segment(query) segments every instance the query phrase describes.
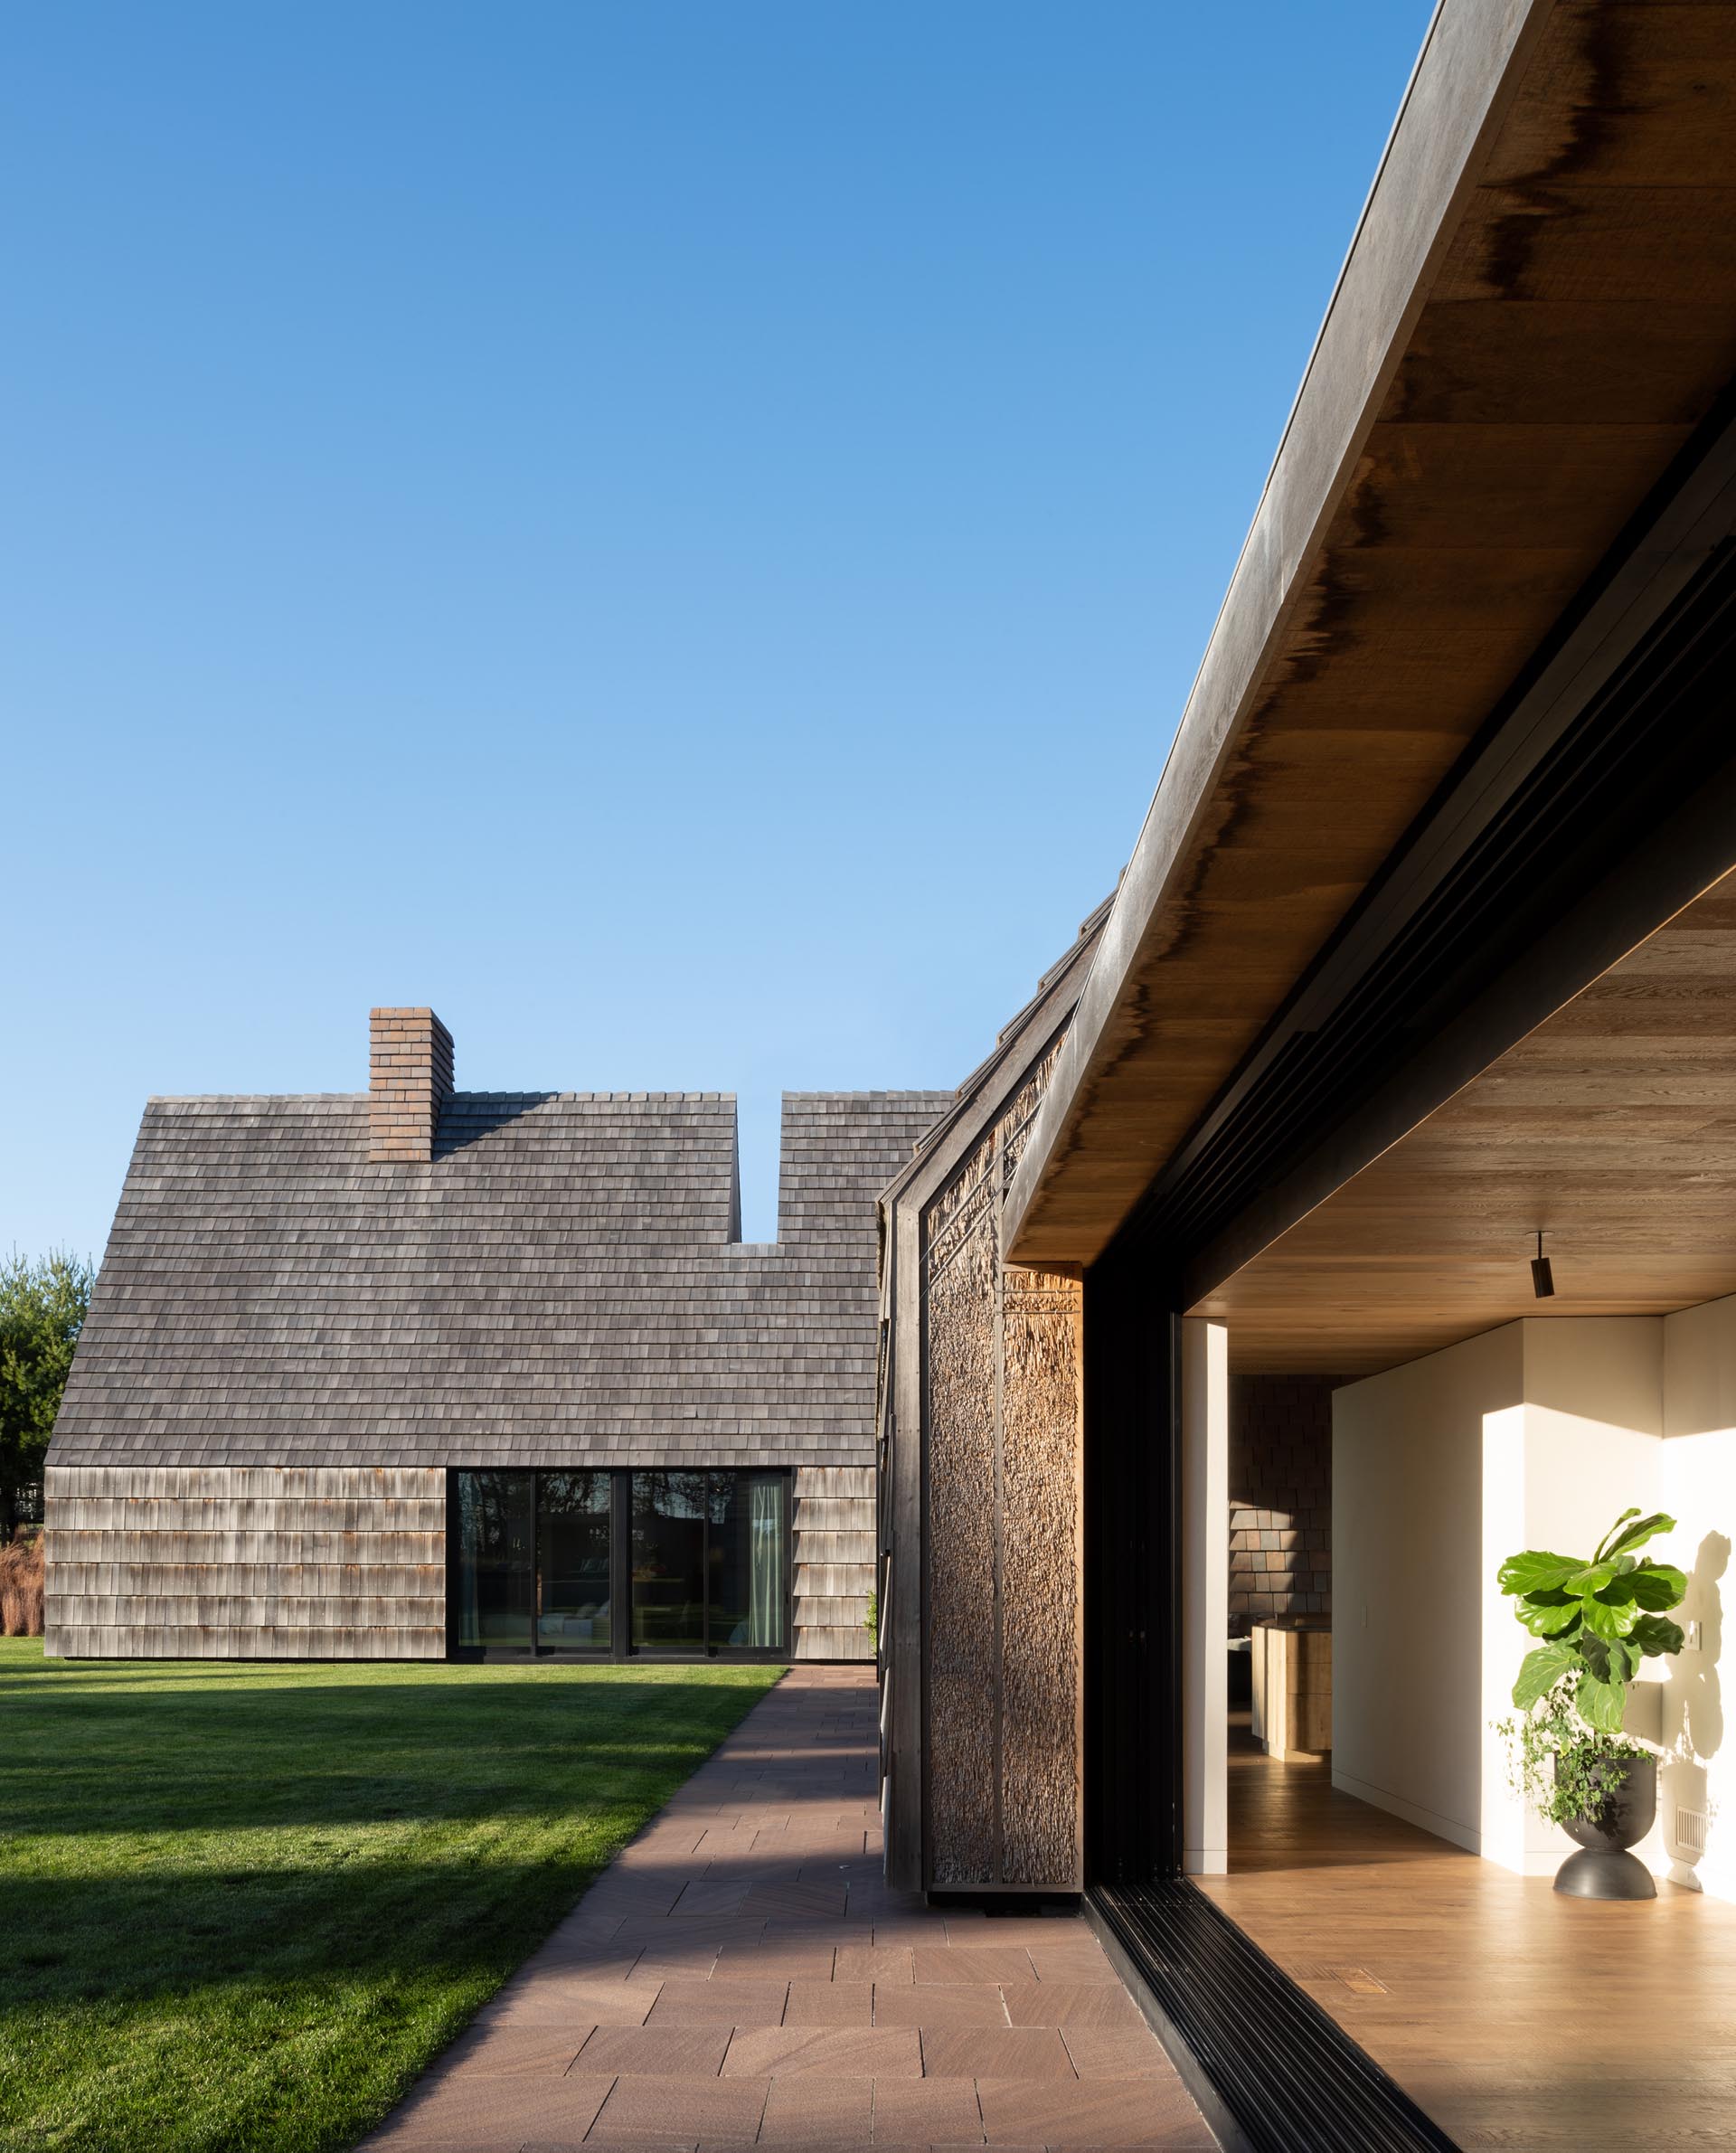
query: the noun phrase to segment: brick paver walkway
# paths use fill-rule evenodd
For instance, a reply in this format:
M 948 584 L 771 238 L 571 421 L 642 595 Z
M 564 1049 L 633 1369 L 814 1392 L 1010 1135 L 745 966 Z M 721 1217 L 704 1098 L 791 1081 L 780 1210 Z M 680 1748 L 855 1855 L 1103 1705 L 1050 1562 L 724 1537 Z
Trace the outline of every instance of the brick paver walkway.
M 1164 2148 L 1167 2153 L 1209 2153 L 1215 2141 L 1087 1925 L 1077 1917 L 1002 1917 L 932 1908 L 883 1883 L 875 1790 L 876 1693 L 867 1670 L 798 1667 L 778 1685 L 621 1856 L 368 2142 L 369 2153 L 544 2153 L 581 2145 L 714 2152 L 756 2145 L 848 2149 Z

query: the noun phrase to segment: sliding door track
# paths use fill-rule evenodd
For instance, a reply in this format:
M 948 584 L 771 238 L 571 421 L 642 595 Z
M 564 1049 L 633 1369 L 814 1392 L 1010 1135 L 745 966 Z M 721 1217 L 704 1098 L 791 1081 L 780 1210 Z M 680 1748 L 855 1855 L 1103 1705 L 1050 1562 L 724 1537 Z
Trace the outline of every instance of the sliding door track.
M 1204 1894 L 1180 1878 L 1137 1887 L 1094 1887 L 1087 1893 L 1087 1911 L 1106 1943 L 1147 1991 L 1176 2057 L 1211 2123 L 1233 2153 L 1458 2153 L 1455 2145 L 1373 2060 Z

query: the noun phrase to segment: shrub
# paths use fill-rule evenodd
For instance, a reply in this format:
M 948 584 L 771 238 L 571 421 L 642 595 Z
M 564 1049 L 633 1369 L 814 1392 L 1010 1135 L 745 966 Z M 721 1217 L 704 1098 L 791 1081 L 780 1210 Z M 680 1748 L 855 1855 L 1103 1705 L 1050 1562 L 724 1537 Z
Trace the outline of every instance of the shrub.
M 0 1636 L 34 1636 L 42 1634 L 44 1620 L 45 1573 L 45 1534 L 24 1529 L 6 1545 L 0 1548 Z

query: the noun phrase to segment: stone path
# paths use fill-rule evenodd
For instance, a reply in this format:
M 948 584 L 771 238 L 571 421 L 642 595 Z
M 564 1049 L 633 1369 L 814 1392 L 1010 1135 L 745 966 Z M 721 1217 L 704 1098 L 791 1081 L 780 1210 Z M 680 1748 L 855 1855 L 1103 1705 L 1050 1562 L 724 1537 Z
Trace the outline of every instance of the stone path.
M 934 1909 L 883 1883 L 875 1789 L 876 1695 L 869 1670 L 810 1667 L 792 1670 L 599 1880 L 579 1905 L 367 2142 L 368 2153 L 552 2153 L 579 2145 L 710 2153 L 761 2145 L 869 2149 L 988 2147 L 1010 2153 L 1136 2147 L 1209 2153 L 1216 2142 L 1084 1921 Z

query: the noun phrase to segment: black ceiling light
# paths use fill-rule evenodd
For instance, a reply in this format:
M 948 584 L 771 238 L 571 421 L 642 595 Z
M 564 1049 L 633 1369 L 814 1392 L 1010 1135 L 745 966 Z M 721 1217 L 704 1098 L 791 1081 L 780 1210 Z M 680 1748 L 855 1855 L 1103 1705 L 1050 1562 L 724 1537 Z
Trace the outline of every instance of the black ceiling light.
M 1537 1254 L 1530 1262 L 1535 1298 L 1541 1299 L 1553 1298 L 1555 1290 L 1550 1259 L 1543 1253 L 1543 1232 L 1540 1230 L 1537 1234 Z

